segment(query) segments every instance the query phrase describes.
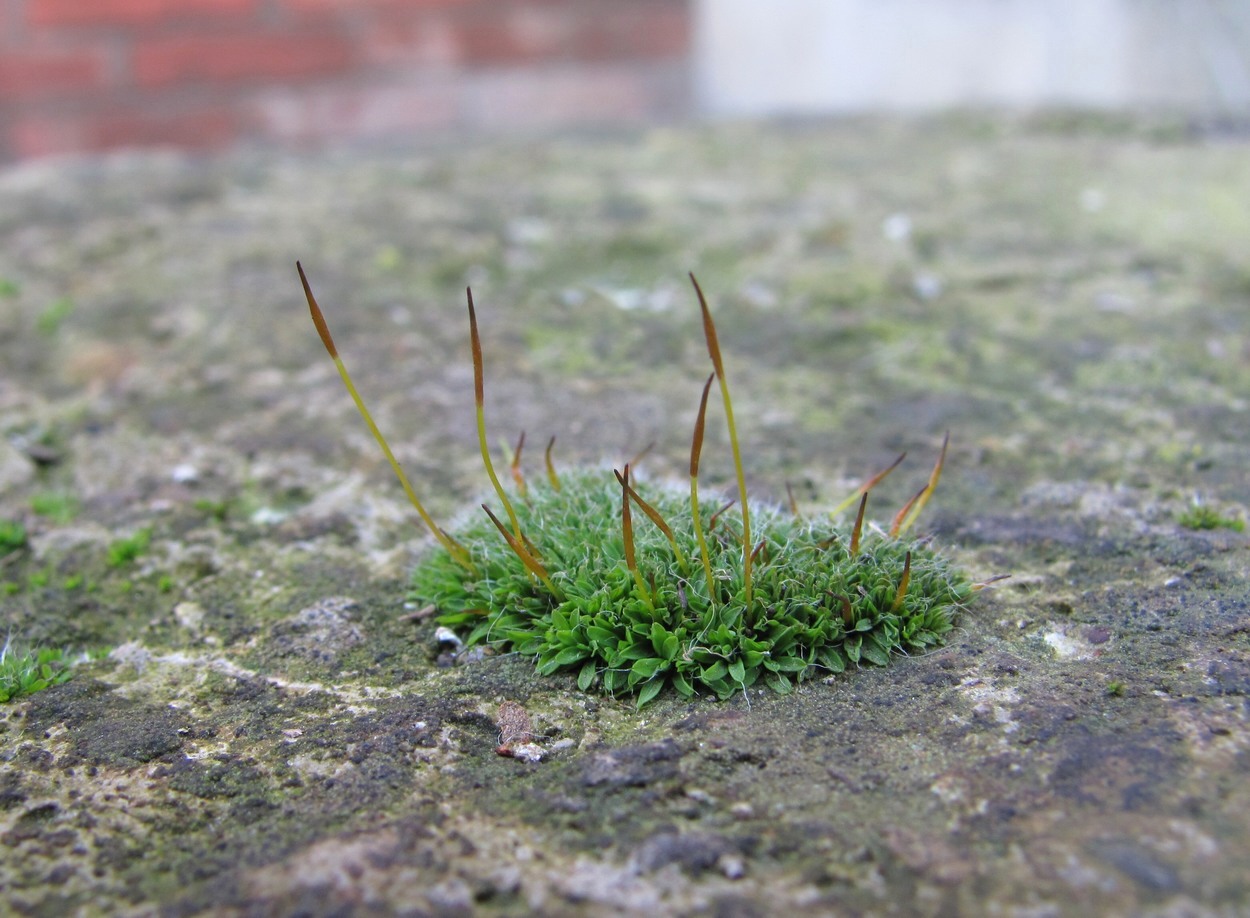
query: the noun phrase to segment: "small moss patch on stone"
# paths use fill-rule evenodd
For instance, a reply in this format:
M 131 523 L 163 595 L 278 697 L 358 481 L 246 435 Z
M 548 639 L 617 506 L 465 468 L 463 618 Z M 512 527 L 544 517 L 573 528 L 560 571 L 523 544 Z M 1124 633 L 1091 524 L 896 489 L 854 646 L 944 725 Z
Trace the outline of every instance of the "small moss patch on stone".
M 753 508 L 761 549 L 757 552 L 752 600 L 744 600 L 739 517 L 722 513 L 707 534 L 715 596 L 699 568 L 697 539 L 684 492 L 636 483 L 637 493 L 669 522 L 678 551 L 656 525 L 640 524 L 634 533 L 634 575 L 629 566 L 620 524 L 621 488 L 600 471 L 561 475 L 561 488 L 533 487 L 515 505 L 519 524 L 550 571 L 557 595 L 530 573 L 487 518 L 454 534 L 471 555 L 477 575 L 470 575 L 447 551 L 436 551 L 415 571 L 414 592 L 417 600 L 440 608 L 444 624 L 471 627 L 468 644 L 485 643 L 535 657 L 539 673 L 575 670 L 580 688 L 635 694 L 643 704 L 669 685 L 686 697 L 701 693 L 726 698 L 759 682 L 783 694 L 801 680 L 863 664 L 886 665 L 892 654 L 920 653 L 943 642 L 959 606 L 971 597 L 971 585 L 927 546 L 873 532 L 852 550 L 852 537 L 825 518 L 808 520 L 775 509 Z M 704 520 L 715 514 L 719 499 L 700 509 Z
M 42 648 L 19 651 L 7 641 L 0 649 L 0 703 L 28 695 L 69 680 L 72 675 L 62 650 L 55 648 Z
M 1220 528 L 1225 528 L 1238 532 L 1245 531 L 1245 521 L 1241 519 L 1224 515 L 1208 504 L 1196 503 L 1180 515 L 1177 521 L 1182 527 L 1193 530 L 1210 530 Z
M 296 264 L 315 328 L 359 413 L 440 549 L 416 573 L 415 599 L 439 609 L 444 626 L 473 626 L 468 643 L 487 642 L 534 658 L 540 675 L 577 667 L 577 687 L 635 696 L 640 708 L 669 686 L 685 698 L 708 692 L 723 700 L 760 682 L 782 695 L 815 673 L 839 673 L 862 662 L 886 666 L 892 654 L 924 651 L 943 642 L 956 609 L 978 588 L 951 570 L 927 545 L 905 538 L 939 481 L 949 443 L 949 433 L 926 484 L 899 510 L 886 533 L 863 535 L 868 493 L 903 461 L 905 454 L 863 484 L 834 514 L 859 499 L 852 530 L 842 533 L 823 518 L 808 524 L 791 495 L 790 513 L 752 507 L 716 323 L 699 282 L 690 275 L 701 313 L 703 335 L 713 371 L 704 384 L 691 439 L 689 491 L 633 487 L 629 461 L 613 477 L 578 470 L 561 478 L 552 460 L 553 436 L 545 449 L 546 486 L 530 489 L 522 469 L 523 431 L 508 458 L 513 486 L 511 497 L 495 471 L 486 433 L 483 352 L 472 290 L 467 295 L 477 432 L 482 462 L 502 512 L 480 505 L 487 516 L 453 534 L 439 526 L 426 509 L 361 397 L 340 355 L 301 264 Z M 699 472 L 709 396 L 714 380 L 719 388 L 737 483 L 737 498 L 721 505 L 699 498 Z

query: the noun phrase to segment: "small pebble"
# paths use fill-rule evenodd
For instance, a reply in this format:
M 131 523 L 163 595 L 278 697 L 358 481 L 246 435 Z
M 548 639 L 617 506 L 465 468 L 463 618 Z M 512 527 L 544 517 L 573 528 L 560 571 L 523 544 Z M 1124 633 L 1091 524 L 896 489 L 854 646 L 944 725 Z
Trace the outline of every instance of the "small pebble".
M 436 629 L 435 636 L 436 642 L 442 647 L 449 647 L 454 651 L 458 651 L 463 648 L 463 641 L 449 628 L 444 626 L 440 626 Z
M 530 763 L 537 763 L 541 761 L 544 756 L 545 752 L 542 747 L 535 743 L 522 743 L 500 748 L 507 748 L 509 757 Z
M 912 286 L 913 292 L 918 299 L 925 301 L 930 301 L 940 296 L 944 289 L 943 281 L 937 275 L 927 272 L 919 272 L 913 277 Z
M 199 474 L 195 466 L 189 463 L 183 463 L 175 466 L 171 471 L 170 476 L 175 483 L 185 484 L 189 484 L 198 480 Z
M 725 877 L 729 879 L 741 879 L 745 874 L 745 862 L 741 856 L 734 854 L 722 854 L 717 861 L 717 866 Z
M 898 212 L 888 216 L 882 223 L 882 235 L 891 242 L 903 242 L 911 236 L 912 230 L 912 221 L 907 213 Z
M 734 818 L 743 820 L 751 818 L 755 815 L 754 807 L 749 802 L 741 801 L 733 804 L 730 808 L 730 813 Z

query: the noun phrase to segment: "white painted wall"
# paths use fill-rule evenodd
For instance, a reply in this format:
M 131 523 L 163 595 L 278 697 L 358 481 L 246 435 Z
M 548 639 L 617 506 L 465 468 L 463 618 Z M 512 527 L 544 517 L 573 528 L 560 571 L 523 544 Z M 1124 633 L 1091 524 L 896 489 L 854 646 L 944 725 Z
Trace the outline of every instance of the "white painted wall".
M 1250 0 L 695 0 L 695 67 L 697 99 L 706 112 L 732 115 L 873 110 L 921 110 L 953 106 L 1018 106 L 1067 105 L 1112 108 L 1165 107 L 1250 117 Z

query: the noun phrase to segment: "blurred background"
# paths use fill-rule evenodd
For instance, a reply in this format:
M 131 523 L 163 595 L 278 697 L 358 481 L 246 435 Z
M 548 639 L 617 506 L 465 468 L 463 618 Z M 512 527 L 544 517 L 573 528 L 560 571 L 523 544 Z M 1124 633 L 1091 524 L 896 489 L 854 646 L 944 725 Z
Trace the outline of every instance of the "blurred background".
M 955 107 L 1062 107 L 1171 112 L 1210 123 L 1241 125 L 1250 117 L 1250 2 L 1243 0 L 490 0 L 0 0 L 0 161 L 137 146 L 216 150 L 250 144 L 313 148 L 327 144 L 398 143 L 466 131 L 535 130 L 573 125 L 615 126 L 698 117 L 931 110 Z

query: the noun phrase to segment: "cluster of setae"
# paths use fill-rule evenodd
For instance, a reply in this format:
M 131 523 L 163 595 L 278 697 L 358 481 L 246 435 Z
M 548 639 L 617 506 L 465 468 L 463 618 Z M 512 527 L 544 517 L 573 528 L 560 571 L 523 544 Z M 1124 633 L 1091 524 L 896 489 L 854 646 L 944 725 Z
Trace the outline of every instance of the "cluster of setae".
M 482 352 L 471 290 L 468 303 L 478 436 L 483 463 L 502 512 L 483 504 L 483 516 L 452 534 L 439 527 L 425 509 L 374 422 L 343 365 L 302 269 L 297 265 L 314 323 L 349 392 L 412 503 L 439 544 L 413 576 L 416 599 L 435 606 L 444 625 L 469 629 L 467 644 L 482 643 L 534 657 L 540 674 L 575 670 L 579 688 L 634 695 L 640 707 L 669 686 L 684 697 L 708 693 L 724 699 L 761 681 L 776 692 L 787 693 L 797 681 L 863 664 L 887 665 L 891 655 L 921 652 L 943 642 L 957 611 L 982 584 L 971 584 L 924 543 L 906 537 L 938 483 L 946 451 L 945 442 L 928 481 L 883 530 L 863 525 L 869 492 L 904 459 L 865 481 L 840 507 L 818 517 L 803 517 L 792 500 L 787 510 L 749 503 L 727 381 L 714 323 L 701 289 L 694 279 L 712 371 L 703 389 L 693 430 L 689 487 L 654 486 L 635 478 L 628 463 L 612 473 L 587 470 L 558 473 L 552 461 L 553 437 L 545 452 L 545 481 L 529 483 L 521 472 L 522 437 L 510 460 L 511 489 L 501 485 L 486 443 Z M 718 382 L 739 486 L 736 500 L 709 499 L 699 493 L 699 469 L 709 394 Z M 858 501 L 858 510 L 849 533 L 831 519 Z

